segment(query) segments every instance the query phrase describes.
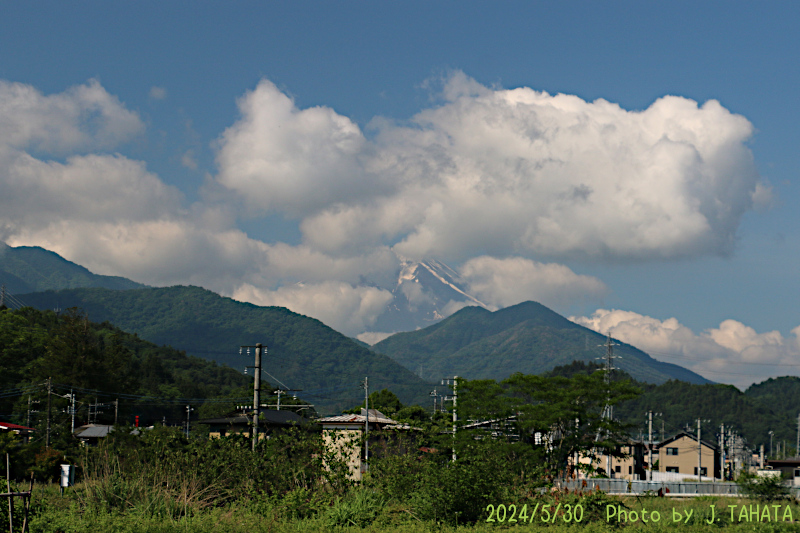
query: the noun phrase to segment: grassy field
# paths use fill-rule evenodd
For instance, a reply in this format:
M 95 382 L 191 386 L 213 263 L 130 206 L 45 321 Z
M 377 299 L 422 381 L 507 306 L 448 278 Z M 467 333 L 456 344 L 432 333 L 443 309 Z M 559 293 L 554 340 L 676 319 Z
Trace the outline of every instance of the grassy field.
M 599 494 L 583 495 L 557 494 L 516 503 L 500 502 L 485 511 L 483 520 L 473 524 L 455 525 L 420 520 L 405 506 L 388 501 L 368 491 L 356 491 L 341 499 L 316 499 L 308 493 L 276 500 L 256 499 L 248 503 L 182 513 L 180 509 L 169 509 L 155 501 L 148 507 L 135 507 L 123 512 L 97 509 L 88 504 L 87 488 L 79 485 L 61 496 L 56 485 L 40 486 L 35 489 L 30 526 L 32 532 L 93 532 L 230 532 L 234 533 L 275 532 L 360 531 L 414 533 L 431 532 L 454 533 L 461 532 L 546 530 L 555 533 L 562 531 L 626 531 L 630 532 L 689 531 L 711 532 L 728 531 L 800 531 L 800 508 L 795 501 L 785 500 L 770 502 L 729 498 L 706 497 L 689 499 L 660 498 L 656 497 L 617 498 Z

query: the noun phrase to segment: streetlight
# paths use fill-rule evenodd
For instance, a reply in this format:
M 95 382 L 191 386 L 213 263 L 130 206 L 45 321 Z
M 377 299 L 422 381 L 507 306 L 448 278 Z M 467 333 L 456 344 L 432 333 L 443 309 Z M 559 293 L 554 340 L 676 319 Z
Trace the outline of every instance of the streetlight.
M 773 431 L 769 431 L 770 441 L 770 457 L 772 457 L 773 453 L 773 436 L 774 432 Z

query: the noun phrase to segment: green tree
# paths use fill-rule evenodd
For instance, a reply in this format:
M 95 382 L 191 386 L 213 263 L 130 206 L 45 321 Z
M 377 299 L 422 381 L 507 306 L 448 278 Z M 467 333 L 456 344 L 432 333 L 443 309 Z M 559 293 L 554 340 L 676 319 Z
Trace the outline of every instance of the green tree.
M 378 410 L 384 414 L 390 416 L 400 411 L 404 407 L 397 396 L 392 392 L 385 388 L 378 391 L 372 392 L 369 396 L 369 408 Z M 360 410 L 365 406 L 363 401 L 359 406 L 349 410 L 345 413 L 360 413 Z
M 577 454 L 590 457 L 596 455 L 596 451 L 617 456 L 617 444 L 626 439 L 626 426 L 613 419 L 603 416 L 604 408 L 635 397 L 640 391 L 628 381 L 607 382 L 603 370 L 590 374 L 577 374 L 570 378 L 559 376 L 550 377 L 531 375 L 515 374 L 502 382 L 507 386 L 517 413 L 520 433 L 535 441 L 536 434 L 541 439 L 543 460 L 546 467 L 555 472 L 564 473 L 567 467 L 569 458 Z

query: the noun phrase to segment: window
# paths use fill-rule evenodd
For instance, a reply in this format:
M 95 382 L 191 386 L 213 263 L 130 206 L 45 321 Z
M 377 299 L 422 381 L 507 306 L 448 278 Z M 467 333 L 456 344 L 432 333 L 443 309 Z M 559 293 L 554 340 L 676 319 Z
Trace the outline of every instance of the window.
M 707 467 L 702 467 L 701 470 L 700 475 L 703 476 L 707 476 Z M 697 475 L 697 467 L 694 467 L 694 475 Z
M 674 447 L 670 447 L 666 448 L 666 455 L 678 456 L 678 448 Z
M 628 474 L 632 474 L 632 466 L 629 466 L 628 469 Z
M 617 473 L 621 473 L 621 467 L 620 465 L 616 465 L 614 468 L 615 472 Z
M 680 473 L 679 472 L 679 467 L 675 466 L 667 466 L 666 468 L 666 472 Z

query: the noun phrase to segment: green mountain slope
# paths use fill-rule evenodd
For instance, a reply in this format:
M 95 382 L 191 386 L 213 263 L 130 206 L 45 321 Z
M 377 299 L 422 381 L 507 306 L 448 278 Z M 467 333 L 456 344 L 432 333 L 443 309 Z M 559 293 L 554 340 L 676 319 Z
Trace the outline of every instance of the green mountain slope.
M 64 393 L 73 390 L 78 400 L 76 418 L 79 426 L 89 419 L 103 423 L 112 423 L 116 414 L 121 422 L 133 422 L 133 415 L 140 415 L 140 422 L 146 425 L 163 421 L 178 426 L 185 418 L 185 399 L 191 399 L 199 412 L 217 408 L 230 409 L 237 400 L 202 405 L 201 399 L 220 398 L 237 398 L 239 403 L 246 400 L 252 389 L 252 379 L 233 369 L 165 347 L 159 347 L 136 336 L 122 331 L 106 321 L 101 324 L 88 322 L 84 315 L 68 312 L 57 315 L 52 312 L 25 308 L 20 310 L 0 309 L 0 390 L 5 391 L 0 401 L 0 417 L 18 423 L 43 424 L 46 398 L 45 380 L 51 378 L 54 391 L 61 396 L 50 398 L 57 403 L 54 412 L 57 421 L 65 421 L 69 416 L 60 410 L 65 406 Z M 31 407 L 25 402 L 29 397 L 40 406 L 32 418 L 27 411 Z M 106 406 L 90 414 L 90 404 L 99 402 Z M 111 404 L 115 399 L 120 400 L 116 408 Z
M 769 430 L 775 431 L 776 438 L 792 438 L 793 428 L 793 419 L 776 411 L 773 405 L 749 396 L 731 385 L 711 384 L 700 385 L 674 381 L 670 381 L 661 385 L 645 387 L 642 396 L 616 407 L 615 415 L 633 425 L 637 432 L 647 435 L 646 421 L 648 409 L 661 415 L 654 418 L 654 438 L 661 438 L 662 419 L 667 436 L 686 428 L 693 431 L 697 427 L 696 420 L 701 418 L 702 435 L 705 440 L 716 442 L 721 423 L 745 437 L 749 446 L 755 449 L 762 444 L 769 444 Z
M 314 403 L 320 412 L 337 412 L 357 404 L 364 396 L 359 384 L 367 375 L 374 390 L 391 389 L 405 403 L 428 402 L 429 385 L 389 358 L 358 345 L 348 338 L 316 320 L 279 307 L 261 307 L 232 300 L 198 287 L 176 287 L 115 291 L 103 289 L 76 289 L 22 295 L 25 302 L 40 309 L 78 307 L 85 310 L 93 321 L 110 321 L 119 327 L 157 344 L 169 345 L 195 355 L 240 369 L 253 364 L 253 356 L 239 355 L 239 346 L 261 343 L 268 347 L 268 353 L 263 359 L 264 378 L 274 382 L 270 375 L 293 389 L 303 389 L 298 395 Z
M 756 399 L 769 406 L 776 412 L 794 422 L 789 425 L 793 430 L 796 429 L 797 422 L 800 415 L 800 377 L 794 376 L 785 376 L 783 377 L 771 378 L 763 382 L 751 385 L 745 392 L 746 396 L 750 398 Z
M 493 312 L 477 307 L 467 307 L 440 322 L 422 330 L 395 334 L 373 346 L 373 350 L 387 355 L 405 367 L 431 380 L 447 376 L 457 375 L 472 379 L 492 379 L 501 380 L 516 372 L 538 374 L 573 361 L 594 361 L 605 354 L 601 346 L 606 340 L 602 335 L 570 321 L 536 302 L 526 302 Z M 638 380 L 651 383 L 663 383 L 671 378 L 694 383 L 709 383 L 706 379 L 680 366 L 657 361 L 633 346 L 617 341 L 613 354 L 621 357 L 613 363 Z
M 67 260 L 55 253 L 39 247 L 11 247 L 0 241 L 0 284 L 4 284 L 9 292 L 17 295 L 30 292 L 86 287 L 99 287 L 117 290 L 142 288 L 146 286 L 121 277 L 98 275 L 81 266 Z

